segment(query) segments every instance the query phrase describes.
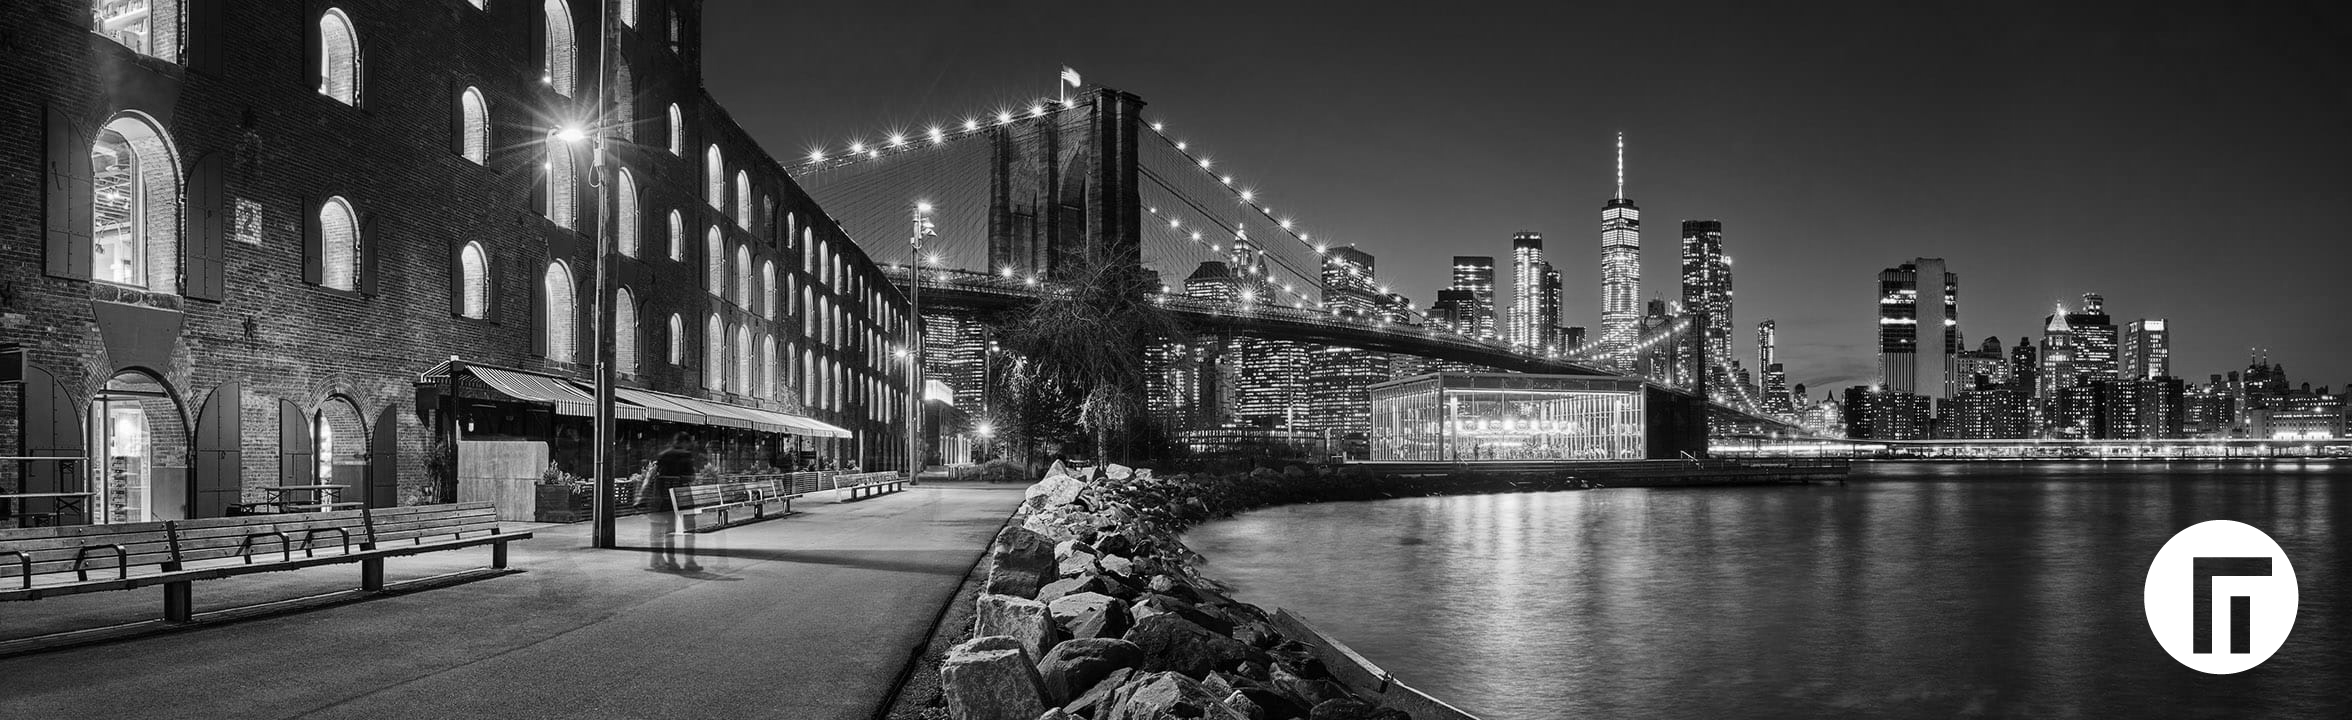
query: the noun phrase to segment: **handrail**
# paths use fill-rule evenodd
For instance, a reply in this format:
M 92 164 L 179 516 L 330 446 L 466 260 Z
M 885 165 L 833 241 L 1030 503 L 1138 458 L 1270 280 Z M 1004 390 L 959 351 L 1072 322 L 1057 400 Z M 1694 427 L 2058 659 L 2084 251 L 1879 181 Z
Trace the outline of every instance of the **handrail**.
M 291 562 L 291 543 L 287 533 L 273 530 L 264 532 L 245 535 L 239 544 L 238 555 L 243 558 L 245 564 L 250 565 L 254 559 L 249 553 L 254 539 L 274 536 L 280 541 L 282 550 L 284 554 L 282 561 Z
M 89 580 L 87 569 L 82 566 L 87 560 L 88 553 L 93 550 L 110 549 L 115 553 L 118 564 L 118 579 L 127 579 L 127 553 L 121 544 L 117 544 L 83 546 L 78 550 L 73 567 L 76 572 L 78 581 L 85 581 Z

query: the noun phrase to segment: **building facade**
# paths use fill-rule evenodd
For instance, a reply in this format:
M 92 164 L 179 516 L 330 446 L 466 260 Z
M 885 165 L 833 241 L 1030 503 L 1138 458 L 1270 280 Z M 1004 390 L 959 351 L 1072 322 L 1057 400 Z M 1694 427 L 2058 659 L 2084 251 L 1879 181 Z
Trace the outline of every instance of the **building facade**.
M 1924 395 L 1932 399 L 1947 399 L 1955 388 L 1960 334 L 1957 316 L 1957 275 L 1947 271 L 1941 258 L 1920 258 L 1880 272 L 1877 292 L 1879 364 L 1881 384 L 1890 391 Z
M 1737 379 L 1722 369 L 1733 365 L 1733 288 L 1731 259 L 1724 253 L 1722 225 L 1718 220 L 1686 220 L 1682 222 L 1681 287 L 1683 312 L 1698 318 L 1709 379 L 1711 393 L 1719 402 L 1738 397 Z
M 1616 192 L 1602 210 L 1601 256 L 1602 290 L 1600 339 L 1596 352 L 1610 355 L 1614 360 L 1612 367 L 1621 370 L 1631 367 L 1632 359 L 1626 351 L 1640 337 L 1643 308 L 1641 296 L 1640 212 L 1638 206 L 1625 196 L 1624 138 L 1620 133 L 1617 139 Z
M 1450 290 L 1466 294 L 1467 304 L 1457 310 L 1462 335 L 1480 340 L 1500 340 L 1501 329 L 1497 323 L 1495 297 L 1495 265 L 1492 256 L 1455 256 L 1453 260 Z
M 632 472 L 676 430 L 697 432 L 716 463 L 751 469 L 811 457 L 836 465 L 901 466 L 906 374 L 889 349 L 906 336 L 905 299 L 701 86 L 700 3 L 543 1 L 95 2 L 43 0 L 0 5 L 13 49 L 0 57 L 0 83 L 15 122 L 0 131 L 0 156 L 24 173 L 0 174 L 1 195 L 27 201 L 0 206 L 0 288 L 0 414 L 16 422 L 0 454 L 81 457 L 104 473 L 66 462 L 0 463 L 0 487 L 23 491 L 138 482 L 140 511 L 99 514 L 128 519 L 207 517 L 261 497 L 261 486 L 353 479 L 357 498 L 376 506 L 452 500 L 447 448 L 459 438 L 543 441 L 566 472 L 589 474 L 580 406 L 564 397 L 517 397 L 479 376 L 420 382 L 450 368 L 501 368 L 548 380 L 543 393 L 574 393 L 608 340 L 619 385 L 709 404 L 702 413 L 657 413 L 623 402 L 619 472 Z M 847 430 L 841 438 L 771 431 L 751 419 L 799 414 Z M 94 423 L 109 425 L 108 441 L 92 447 Z
M 2122 359 L 2119 370 L 2123 379 L 2133 379 L 2171 377 L 2169 323 L 2165 318 L 2135 320 L 2126 327 L 2122 336 Z

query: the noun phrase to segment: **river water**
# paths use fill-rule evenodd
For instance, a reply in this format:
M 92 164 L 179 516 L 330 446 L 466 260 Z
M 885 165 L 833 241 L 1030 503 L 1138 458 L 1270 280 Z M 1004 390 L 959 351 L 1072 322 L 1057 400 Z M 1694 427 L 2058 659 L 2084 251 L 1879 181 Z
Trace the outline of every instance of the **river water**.
M 2352 462 L 2332 464 L 1859 464 L 1848 484 L 1672 489 L 1632 489 L 1423 498 L 1274 507 L 1195 528 L 1185 541 L 1208 557 L 1207 573 L 1235 585 L 1240 597 L 1263 607 L 1286 607 L 1347 643 L 1403 681 L 1489 720 L 1516 718 L 2115 717 L 2352 717 Z M 2145 574 L 2158 549 L 2179 529 L 2207 519 L 2235 519 L 2266 531 L 2284 549 L 2300 583 L 2301 607 L 2288 641 L 2266 664 L 2235 676 L 2208 676 L 2175 663 L 2152 638 L 2142 609 Z

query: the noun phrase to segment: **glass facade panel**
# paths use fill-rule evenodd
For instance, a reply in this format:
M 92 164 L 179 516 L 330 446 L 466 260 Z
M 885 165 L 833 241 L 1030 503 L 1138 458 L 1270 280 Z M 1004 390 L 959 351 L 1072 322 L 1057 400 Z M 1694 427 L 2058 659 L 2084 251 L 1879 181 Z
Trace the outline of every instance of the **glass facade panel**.
M 1371 456 L 1373 460 L 1585 460 L 1642 459 L 1646 452 L 1645 393 L 1639 380 L 1563 376 L 1437 374 L 1372 386 Z

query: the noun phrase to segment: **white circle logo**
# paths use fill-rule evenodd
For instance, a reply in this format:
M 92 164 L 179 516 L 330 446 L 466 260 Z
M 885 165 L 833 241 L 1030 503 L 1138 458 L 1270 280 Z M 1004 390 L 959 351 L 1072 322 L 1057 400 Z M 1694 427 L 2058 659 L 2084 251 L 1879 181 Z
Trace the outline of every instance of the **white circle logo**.
M 2215 675 L 2235 674 L 2261 665 L 2282 646 L 2292 628 L 2299 605 L 2299 592 L 2294 572 L 2282 549 L 2260 529 L 2232 520 L 2210 520 L 2181 530 L 2159 551 L 2148 572 L 2144 592 L 2145 613 L 2152 633 L 2173 659 L 2194 670 Z

